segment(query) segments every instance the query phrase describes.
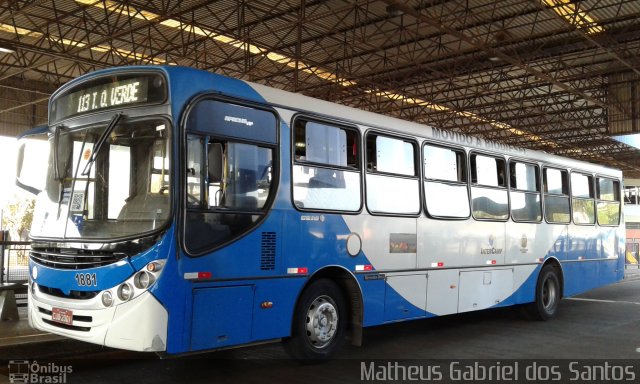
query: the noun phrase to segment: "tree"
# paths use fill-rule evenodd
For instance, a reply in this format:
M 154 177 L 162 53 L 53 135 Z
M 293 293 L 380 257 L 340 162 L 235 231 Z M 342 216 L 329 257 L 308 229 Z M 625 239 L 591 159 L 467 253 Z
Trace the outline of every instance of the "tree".
M 14 195 L 12 199 L 8 202 L 3 210 L 3 215 L 2 226 L 5 230 L 9 230 L 10 238 L 16 241 L 28 241 L 36 198 Z

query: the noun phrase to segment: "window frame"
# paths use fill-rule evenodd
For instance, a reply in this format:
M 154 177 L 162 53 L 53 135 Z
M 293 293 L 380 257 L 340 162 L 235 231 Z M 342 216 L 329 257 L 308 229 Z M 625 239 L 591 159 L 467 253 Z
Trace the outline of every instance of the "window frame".
M 511 217 L 511 204 L 509 191 L 508 168 L 508 161 L 506 156 L 495 153 L 478 150 L 470 150 L 467 157 L 468 167 L 468 176 L 469 200 L 471 215 L 476 221 L 491 222 L 507 222 Z M 473 213 L 473 187 L 477 188 L 501 191 L 506 191 L 507 199 L 507 217 L 504 219 L 482 218 L 477 218 Z M 503 164 L 504 186 L 492 186 L 475 183 L 472 180 L 472 157 L 478 155 L 502 160 Z
M 177 195 L 179 210 L 178 221 L 179 244 L 187 257 L 196 258 L 203 257 L 243 238 L 253 231 L 266 220 L 273 208 L 279 190 L 281 173 L 280 136 L 280 127 L 283 120 L 273 106 L 215 94 L 208 93 L 199 96 L 190 101 L 183 114 L 179 125 L 181 129 L 178 156 L 181 165 L 178 169 L 178 177 L 179 189 Z M 202 176 L 200 181 L 201 189 L 201 207 L 187 207 L 187 175 L 184 170 L 187 158 L 187 139 L 188 135 L 197 136 L 203 139 L 201 160 L 203 165 L 207 164 L 201 171 L 206 173 L 208 165 L 206 149 L 209 142 L 213 139 L 220 141 L 229 141 L 268 148 L 272 150 L 272 177 L 271 192 L 263 207 L 257 211 L 239 210 L 225 210 L 218 208 L 206 208 L 202 207 L 205 180 Z M 224 135 L 213 135 L 197 129 L 190 129 L 187 125 L 192 112 L 199 103 L 207 100 L 211 100 L 259 110 L 270 113 L 274 116 L 275 124 L 275 142 L 253 141 L 237 137 L 231 137 Z M 188 210 L 206 213 L 220 213 L 260 215 L 256 221 L 241 232 L 220 243 L 206 247 L 196 252 L 190 251 L 186 241 L 187 215 Z M 205 193 L 204 199 L 208 198 Z
M 365 205 L 363 167 L 363 144 L 362 135 L 359 128 L 354 124 L 343 121 L 307 113 L 297 113 L 292 116 L 289 130 L 290 134 L 290 164 L 289 168 L 290 174 L 290 201 L 293 208 L 299 212 L 330 213 L 356 215 L 361 213 Z M 360 186 L 359 194 L 360 204 L 358 209 L 353 211 L 345 210 L 340 210 L 309 208 L 301 207 L 295 204 L 294 195 L 294 187 L 293 172 L 295 165 L 300 165 L 323 169 L 332 169 L 341 171 L 358 173 L 358 178 Z M 329 125 L 346 131 L 355 133 L 355 141 L 358 146 L 355 158 L 358 162 L 357 167 L 333 166 L 328 164 L 296 159 L 296 125 L 300 120 L 322 124 Z
M 509 200 L 510 204 L 509 209 L 509 216 L 512 221 L 518 223 L 533 223 L 537 224 L 542 222 L 544 217 L 543 202 L 543 188 L 542 173 L 540 165 L 533 161 L 523 160 L 519 158 L 509 158 L 506 165 L 508 174 L 507 181 L 507 187 L 509 191 Z M 528 194 L 537 194 L 540 199 L 539 207 L 541 216 L 539 220 L 516 220 L 513 216 L 511 202 L 512 201 L 511 194 L 513 192 Z M 519 163 L 533 166 L 535 167 L 536 177 L 537 191 L 530 191 L 512 187 L 511 182 L 511 163 Z
M 364 197 L 363 202 L 369 214 L 375 216 L 400 217 L 418 217 L 422 214 L 423 208 L 423 186 L 421 185 L 422 171 L 420 164 L 421 157 L 419 151 L 421 147 L 417 139 L 413 137 L 395 134 L 386 132 L 376 129 L 368 129 L 363 133 L 362 150 L 363 164 L 362 168 Z M 368 201 L 368 196 L 369 192 L 367 184 L 367 176 L 368 174 L 410 180 L 418 180 L 418 189 L 419 207 L 416 213 L 394 213 L 373 211 L 369 208 Z M 413 147 L 414 175 L 412 176 L 402 174 L 369 170 L 367 162 L 367 149 L 368 151 L 367 141 L 370 136 L 381 136 L 387 138 L 399 140 L 411 143 Z
M 596 177 L 591 173 L 579 170 L 571 170 L 569 173 L 569 181 L 571 213 L 571 221 L 574 225 L 583 226 L 595 226 L 597 222 L 597 213 L 596 190 Z M 586 201 L 592 201 L 594 205 L 593 213 L 594 215 L 594 221 L 590 223 L 577 223 L 575 219 L 574 208 L 574 199 Z M 572 177 L 574 174 L 584 176 L 591 179 L 591 183 L 590 190 L 593 194 L 593 196 L 589 197 L 574 196 L 573 184 Z
M 470 178 L 468 153 L 465 147 L 455 145 L 451 145 L 434 141 L 424 140 L 420 147 L 419 159 L 420 173 L 420 181 L 422 193 L 421 199 L 421 203 L 423 206 L 423 210 L 426 216 L 433 219 L 444 220 L 454 220 L 456 221 L 467 220 L 472 217 L 471 201 L 470 196 L 470 187 L 469 180 Z M 446 185 L 453 186 L 465 186 L 467 198 L 467 202 L 469 210 L 469 214 L 463 217 L 447 216 L 435 215 L 430 213 L 427 206 L 427 195 L 424 186 L 424 182 L 435 182 Z M 461 153 L 462 155 L 462 163 L 464 167 L 462 181 L 455 181 L 440 179 L 427 178 L 425 170 L 425 157 L 424 150 L 426 146 L 430 146 L 449 150 Z
M 572 223 L 572 206 L 571 201 L 570 178 L 570 173 L 568 169 L 559 166 L 553 165 L 543 165 L 541 175 L 541 186 L 543 210 L 543 215 L 544 219 L 547 224 L 563 225 L 567 225 Z M 569 219 L 565 222 L 559 222 L 551 221 L 547 220 L 546 211 L 546 196 L 559 197 L 566 197 L 568 201 L 569 205 Z M 566 176 L 567 188 L 567 194 L 558 194 L 545 192 L 545 170 L 550 169 L 556 170 L 561 172 L 565 172 Z
M 611 176 L 596 174 L 594 177 L 595 188 L 594 192 L 595 196 L 595 208 L 596 222 L 598 226 L 607 227 L 617 227 L 621 225 L 622 219 L 622 213 L 623 205 L 622 196 L 624 192 L 622 189 L 622 180 Z M 598 202 L 618 202 L 618 217 L 617 224 L 601 224 L 599 220 L 598 213 Z M 599 198 L 600 192 L 600 186 L 599 179 L 603 179 L 610 180 L 614 183 L 618 183 L 618 188 L 616 192 L 614 189 L 614 193 L 618 192 L 617 193 L 618 200 L 603 200 Z

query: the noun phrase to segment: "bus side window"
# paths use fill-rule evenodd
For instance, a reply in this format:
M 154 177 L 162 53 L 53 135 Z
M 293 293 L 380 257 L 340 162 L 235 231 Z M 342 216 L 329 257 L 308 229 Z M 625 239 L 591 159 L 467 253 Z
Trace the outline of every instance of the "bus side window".
M 517 222 L 537 222 L 541 221 L 542 215 L 540 185 L 540 180 L 538 166 L 534 165 L 515 161 L 511 161 L 509 165 L 510 183 L 511 211 L 512 219 Z
M 202 160 L 203 144 L 204 138 L 199 136 L 191 135 L 187 135 L 187 145 L 186 178 L 187 188 L 186 192 L 187 196 L 187 207 L 200 207 L 202 199 L 201 193 L 202 189 Z
M 167 147 L 168 143 L 163 139 L 161 138 L 154 141 L 153 146 L 153 157 L 151 163 L 149 193 L 158 193 L 163 194 L 167 192 L 169 187 L 169 174 L 170 170 L 168 152 L 171 150 Z M 164 126 L 162 126 L 162 130 L 164 130 Z
M 294 136 L 293 197 L 294 203 L 297 208 L 319 210 L 358 211 L 362 204 L 359 159 L 359 138 L 356 130 L 327 123 L 297 119 L 294 123 Z
M 208 206 L 211 207 L 220 206 L 222 203 L 223 194 L 222 183 L 224 175 L 224 161 L 223 144 L 212 142 L 208 144 L 207 161 L 207 190 Z
M 477 154 L 472 154 L 470 158 L 471 162 L 471 174 L 472 186 L 471 190 L 472 198 L 472 211 L 474 218 L 481 220 L 498 220 L 502 221 L 507 220 L 509 216 L 508 203 L 508 193 L 506 189 L 505 162 L 503 158 Z
M 620 222 L 620 181 L 606 178 L 602 178 L 598 177 L 597 180 L 598 191 L 597 202 L 597 213 L 598 223 L 601 225 L 618 225 Z
M 595 224 L 595 210 L 593 178 L 594 176 L 571 172 L 571 179 L 572 205 L 572 213 L 574 224 Z
M 373 213 L 409 215 L 417 215 L 420 211 L 420 192 L 419 179 L 416 169 L 417 144 L 411 141 L 379 135 L 374 133 L 368 133 L 366 140 L 367 165 L 366 186 L 366 199 L 368 209 Z
M 423 148 L 425 206 L 428 213 L 431 217 L 461 219 L 470 217 L 469 196 L 467 186 L 466 156 L 463 150 L 449 148 L 426 144 Z
M 569 189 L 567 171 L 550 168 L 545 168 L 543 174 L 544 205 L 545 209 L 545 219 L 550 223 L 567 224 L 570 220 L 570 210 Z

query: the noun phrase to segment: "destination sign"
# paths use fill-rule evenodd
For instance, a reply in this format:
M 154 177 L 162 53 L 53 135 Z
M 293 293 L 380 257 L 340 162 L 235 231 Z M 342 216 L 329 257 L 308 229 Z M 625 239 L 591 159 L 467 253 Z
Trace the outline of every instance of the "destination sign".
M 146 102 L 146 80 L 141 80 L 135 79 L 126 82 L 111 84 L 95 87 L 70 95 L 70 101 L 77 105 L 76 113 L 88 112 L 99 109 L 122 105 L 139 103 L 140 102 Z M 74 99 L 78 99 L 76 103 Z
M 110 78 L 104 79 L 96 85 L 89 85 L 78 90 L 74 90 L 56 99 L 52 105 L 52 120 L 56 121 L 74 115 L 107 109 L 161 101 L 164 100 L 165 94 L 162 77 L 156 75 L 150 76 L 138 75 L 138 76 L 119 79 Z

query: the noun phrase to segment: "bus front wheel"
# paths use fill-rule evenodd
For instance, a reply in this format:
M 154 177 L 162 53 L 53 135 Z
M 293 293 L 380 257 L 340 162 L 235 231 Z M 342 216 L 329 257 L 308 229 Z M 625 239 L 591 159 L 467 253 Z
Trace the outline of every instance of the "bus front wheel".
M 291 337 L 284 340 L 285 349 L 296 360 L 307 363 L 316 362 L 328 359 L 338 350 L 344 340 L 347 319 L 344 300 L 341 290 L 333 281 L 326 279 L 321 279 L 312 283 L 303 291 L 295 310 L 293 321 Z
M 551 265 L 546 265 L 542 270 L 538 278 L 536 289 L 535 302 L 528 305 L 527 309 L 532 318 L 545 321 L 555 317 L 561 297 L 561 286 L 559 281 L 557 269 Z

